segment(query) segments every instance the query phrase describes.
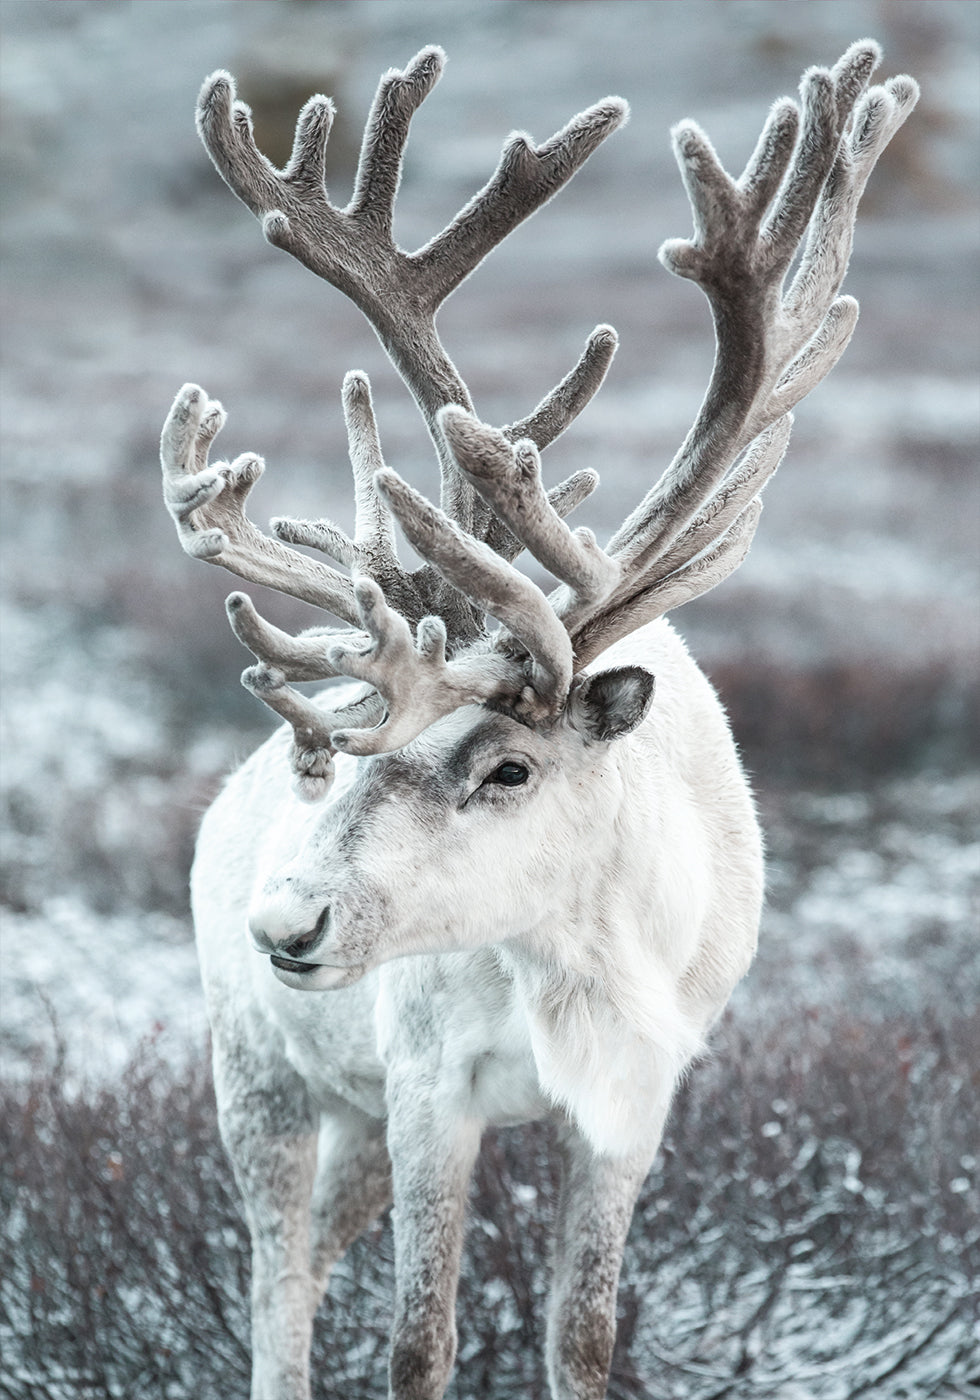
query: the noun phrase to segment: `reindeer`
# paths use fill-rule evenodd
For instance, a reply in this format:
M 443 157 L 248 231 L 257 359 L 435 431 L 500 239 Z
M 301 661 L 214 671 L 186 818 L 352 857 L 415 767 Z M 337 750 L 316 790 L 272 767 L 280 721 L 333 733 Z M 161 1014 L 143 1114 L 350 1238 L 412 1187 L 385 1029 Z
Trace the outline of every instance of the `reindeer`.
M 552 1122 L 564 1176 L 556 1213 L 546 1347 L 553 1400 L 591 1400 L 604 1395 L 613 1346 L 618 1272 L 635 1200 L 657 1150 L 675 1088 L 753 957 L 763 895 L 763 848 L 751 797 L 721 704 L 663 615 L 714 587 L 745 558 L 760 514 L 759 493 L 785 453 L 793 407 L 837 362 L 855 327 L 857 303 L 837 294 L 849 259 L 857 202 L 878 155 L 914 106 L 918 89 L 907 76 L 867 88 L 881 55 L 872 40 L 803 76 L 800 100 L 776 103 L 741 177 L 731 178 L 694 122 L 675 127 L 673 143 L 694 212 L 694 236 L 659 249 L 665 267 L 701 286 L 713 311 L 717 354 L 704 402 L 677 456 L 605 546 L 564 520 L 598 483 L 588 470 L 546 490 L 538 458 L 596 392 L 617 347 L 613 329 L 597 327 L 574 368 L 528 416 L 502 429 L 482 422 L 434 327 L 438 306 L 518 223 L 548 201 L 628 114 L 615 96 L 584 111 L 542 146 L 513 134 L 491 179 L 446 228 L 413 254 L 393 243 L 392 213 L 411 116 L 439 78 L 445 55 L 433 46 L 382 78 L 366 129 L 352 200 L 343 210 L 329 203 L 322 166 L 334 106 L 316 95 L 301 110 L 291 160 L 278 171 L 255 148 L 249 112 L 225 71 L 206 80 L 198 102 L 198 130 L 223 180 L 262 222 L 265 235 L 360 306 L 419 405 L 442 467 L 439 508 L 384 464 L 366 375 L 352 371 L 342 386 L 357 509 L 353 537 L 329 522 L 276 518 L 265 536 L 246 518 L 245 501 L 264 464 L 254 453 L 209 467 L 209 448 L 226 415 L 197 385 L 181 389 L 162 432 L 164 495 L 187 553 L 320 608 L 346 625 L 290 635 L 266 621 L 241 591 L 227 599 L 232 629 L 256 658 L 242 682 L 287 722 L 231 778 L 204 819 L 192 876 L 193 907 L 211 1026 L 221 1131 L 243 1195 L 252 1238 L 253 1400 L 307 1400 L 311 1325 L 333 1263 L 393 1199 L 396 1279 L 389 1394 L 399 1400 L 435 1400 L 444 1393 L 455 1357 L 455 1303 L 467 1187 L 485 1126 Z M 548 595 L 512 565 L 523 548 L 558 582 Z M 396 554 L 395 521 L 423 563 L 407 569 Z M 312 699 L 290 684 L 340 677 L 342 685 Z

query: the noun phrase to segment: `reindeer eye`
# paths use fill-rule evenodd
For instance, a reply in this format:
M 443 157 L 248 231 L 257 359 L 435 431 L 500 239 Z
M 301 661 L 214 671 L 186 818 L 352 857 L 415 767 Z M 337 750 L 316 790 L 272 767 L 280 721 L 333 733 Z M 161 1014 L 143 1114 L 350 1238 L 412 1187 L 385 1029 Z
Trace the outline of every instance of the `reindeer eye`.
M 516 787 L 526 782 L 529 776 L 529 770 L 524 765 L 514 762 L 508 762 L 499 766 L 485 781 L 509 787 Z

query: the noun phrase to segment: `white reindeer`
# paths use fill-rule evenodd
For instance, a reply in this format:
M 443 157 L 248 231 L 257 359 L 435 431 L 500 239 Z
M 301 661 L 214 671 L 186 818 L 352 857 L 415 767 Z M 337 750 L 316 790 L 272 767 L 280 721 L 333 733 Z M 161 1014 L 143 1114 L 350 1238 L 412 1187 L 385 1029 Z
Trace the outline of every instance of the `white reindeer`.
M 343 391 L 357 504 L 353 539 L 327 521 L 274 520 L 269 538 L 247 521 L 244 500 L 264 465 L 254 454 L 208 467 L 208 451 L 225 413 L 194 384 L 181 390 L 162 433 L 165 496 L 187 552 L 326 610 L 348 626 L 290 636 L 264 621 L 241 592 L 227 600 L 233 630 L 258 659 L 243 682 L 288 722 L 231 779 L 205 818 L 193 873 L 193 905 L 211 1024 L 221 1130 L 244 1197 L 253 1246 L 253 1400 L 308 1398 L 311 1325 L 333 1263 L 393 1199 L 396 1278 L 389 1393 L 400 1400 L 434 1400 L 445 1391 L 455 1355 L 454 1309 L 467 1187 L 485 1126 L 551 1121 L 565 1173 L 556 1216 L 546 1360 L 554 1400 L 591 1400 L 606 1393 L 622 1249 L 637 1194 L 657 1150 L 674 1089 L 754 955 L 763 889 L 762 848 L 752 801 L 720 702 L 662 615 L 717 584 L 744 559 L 758 519 L 760 490 L 784 454 L 792 408 L 834 365 L 853 331 L 858 307 L 837 294 L 848 262 L 857 201 L 878 155 L 916 102 L 917 88 L 904 76 L 868 90 L 878 45 L 865 40 L 802 80 L 801 103 L 777 102 L 741 178 L 731 179 L 696 124 L 678 125 L 673 142 L 695 214 L 694 238 L 663 245 L 660 261 L 701 286 L 713 311 L 718 351 L 707 395 L 679 454 L 605 548 L 563 519 L 597 484 L 587 471 L 546 492 L 538 455 L 595 393 L 615 350 L 615 332 L 599 326 L 575 368 L 527 418 L 502 430 L 482 424 L 435 331 L 435 310 L 511 229 L 551 197 L 627 114 L 615 97 L 586 110 L 541 147 L 513 135 L 492 178 L 443 232 L 412 254 L 392 242 L 392 211 L 410 117 L 439 77 L 444 55 L 433 47 L 382 79 L 366 130 L 353 199 L 343 210 L 327 202 L 322 159 L 334 108 L 320 95 L 303 107 L 290 163 L 279 172 L 254 147 L 249 112 L 224 71 L 205 82 L 197 109 L 200 134 L 229 187 L 262 220 L 266 237 L 351 297 L 367 316 L 420 405 L 442 464 L 439 510 L 383 464 L 365 375 L 348 374 Z M 287 682 L 352 677 L 333 710 Z M 511 565 L 524 547 L 560 582 L 549 597 Z M 425 563 L 407 571 L 394 551 L 395 519 Z M 288 546 L 316 546 L 348 571 L 333 568 Z

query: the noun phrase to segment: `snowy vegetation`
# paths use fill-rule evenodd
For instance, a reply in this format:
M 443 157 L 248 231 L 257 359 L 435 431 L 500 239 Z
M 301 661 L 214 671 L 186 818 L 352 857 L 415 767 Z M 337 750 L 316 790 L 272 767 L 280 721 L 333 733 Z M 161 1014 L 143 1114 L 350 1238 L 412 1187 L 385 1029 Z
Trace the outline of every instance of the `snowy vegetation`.
M 843 1400 L 868 1395 L 911 1400 L 969 1395 L 978 1382 L 975 1282 L 980 1261 L 976 1142 L 976 1068 L 980 1055 L 975 1016 L 933 1013 L 913 1020 L 810 1007 L 749 1036 L 731 1016 L 718 1037 L 715 1054 L 680 1094 L 663 1152 L 641 1196 L 625 1258 L 618 1343 L 609 1393 L 613 1400 L 767 1400 Z M 247 1236 L 216 1127 L 208 1074 L 201 1060 L 168 1062 L 161 1045 L 150 1042 L 113 1083 L 69 1091 L 62 1066 L 46 1067 L 6 1096 L 0 1202 L 7 1222 L 0 1251 L 0 1336 L 7 1361 L 4 1395 L 43 1400 L 245 1395 L 248 1375 Z M 461 1359 L 449 1396 L 520 1400 L 545 1393 L 541 1362 L 546 1241 L 555 1184 L 546 1131 L 528 1129 L 490 1136 L 476 1174 L 459 1305 Z M 340 1267 L 318 1321 L 313 1362 L 317 1397 L 372 1400 L 384 1393 L 392 1266 L 390 1229 L 381 1226 L 357 1243 Z

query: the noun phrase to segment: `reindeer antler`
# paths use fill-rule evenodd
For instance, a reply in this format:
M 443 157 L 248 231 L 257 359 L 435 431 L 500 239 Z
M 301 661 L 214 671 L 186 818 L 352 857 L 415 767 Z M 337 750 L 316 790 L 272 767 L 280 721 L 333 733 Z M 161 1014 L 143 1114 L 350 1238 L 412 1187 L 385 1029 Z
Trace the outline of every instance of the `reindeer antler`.
M 666 596 L 672 608 L 720 582 L 744 558 L 755 522 L 745 513 L 781 460 L 789 435 L 790 410 L 834 367 L 854 331 L 858 307 L 853 298 L 837 296 L 850 257 L 858 201 L 879 155 L 915 105 L 919 88 L 904 75 L 864 92 L 881 56 L 878 44 L 867 40 L 852 45 L 832 70 L 812 68 L 801 82 L 802 114 L 788 98 L 775 105 L 746 168 L 737 182 L 723 170 L 706 136 L 694 123 L 683 123 L 673 130 L 675 150 L 696 219 L 694 239 L 665 242 L 658 255 L 668 270 L 697 282 L 710 300 L 716 331 L 716 355 L 711 381 L 698 415 L 676 458 L 606 547 L 623 569 L 624 581 L 592 616 L 572 625 L 577 661 L 582 665 L 637 625 L 637 617 L 661 615 Z M 732 521 L 731 504 L 741 501 L 725 550 L 711 563 L 698 555 L 708 541 L 698 512 L 721 489 L 727 502 L 717 521 Z M 798 272 L 785 293 L 783 282 L 805 234 L 806 240 Z M 732 481 L 724 481 L 740 453 L 757 438 L 758 442 Z M 683 573 L 691 586 L 677 593 Z
M 437 308 L 510 231 L 559 191 L 607 135 L 622 123 L 629 109 L 621 99 L 611 97 L 584 112 L 540 147 L 518 132 L 509 139 L 493 177 L 443 231 L 411 255 L 398 248 L 392 237 L 393 209 L 411 117 L 440 78 L 446 55 L 436 46 L 423 49 L 403 71 L 390 70 L 381 80 L 367 123 L 351 202 L 342 210 L 330 203 L 324 181 L 324 154 L 335 110 L 329 97 L 311 96 L 299 116 L 291 160 L 278 172 L 255 147 L 249 108 L 236 99 L 232 76 L 218 71 L 204 84 L 198 102 L 198 130 L 218 170 L 235 194 L 262 220 L 265 236 L 345 293 L 363 311 L 417 401 L 434 438 L 443 471 L 443 509 L 462 526 L 482 539 L 488 522 L 459 476 L 437 428 L 437 411 L 448 403 L 473 408 L 466 385 L 442 346 L 434 325 Z M 533 415 L 542 447 L 564 427 L 598 388 L 612 355 L 605 341 L 591 339 L 574 373 L 575 391 L 561 395 L 561 408 L 551 405 Z
M 810 69 L 801 83 L 801 108 L 787 98 L 775 106 L 746 168 L 736 181 L 723 170 L 706 136 L 691 122 L 674 128 L 674 146 L 694 212 L 694 238 L 667 242 L 659 252 L 665 267 L 700 284 L 712 307 L 717 345 L 711 381 L 695 423 L 674 460 L 603 551 L 589 530 L 569 530 L 563 518 L 597 483 L 587 471 L 546 492 L 538 452 L 563 431 L 599 387 L 617 346 L 611 327 L 596 329 L 574 369 L 525 420 L 495 430 L 475 417 L 468 391 L 435 333 L 435 310 L 498 241 L 557 191 L 628 112 L 624 102 L 612 97 L 582 113 L 541 147 L 519 134 L 509 139 L 494 176 L 447 228 L 414 254 L 401 251 L 392 240 L 392 212 L 410 118 L 439 77 L 445 56 L 433 47 L 382 79 L 366 129 L 352 202 L 342 211 L 328 202 L 322 160 L 334 109 L 327 97 L 311 97 L 300 116 L 291 160 L 278 172 L 255 147 L 249 112 L 222 71 L 205 82 L 198 104 L 198 129 L 223 178 L 263 223 L 266 236 L 351 297 L 364 311 L 419 404 L 437 447 L 442 471 L 442 509 L 435 507 L 384 464 L 365 375 L 347 375 L 344 401 L 355 486 L 356 522 L 353 538 L 326 521 L 275 520 L 272 540 L 247 521 L 243 503 L 263 464 L 252 454 L 209 468 L 208 449 L 225 416 L 196 386 L 184 386 L 166 423 L 161 446 L 167 501 L 186 551 L 328 610 L 356 629 L 290 637 L 262 620 L 244 594 L 228 599 L 233 628 L 259 661 L 242 680 L 295 729 L 293 763 L 306 797 L 326 790 L 332 752 L 377 753 L 400 747 L 461 704 L 492 700 L 534 723 L 560 714 L 575 672 L 621 636 L 714 586 L 745 558 L 760 514 L 759 493 L 786 451 L 793 406 L 833 368 L 855 328 L 857 303 L 837 294 L 846 269 L 859 197 L 881 151 L 914 106 L 918 88 L 905 76 L 865 91 L 881 53 L 871 40 L 852 45 L 832 70 Z M 373 688 L 338 712 L 327 712 L 287 683 L 338 675 L 365 680 Z M 560 581 L 549 599 L 509 563 L 524 547 Z M 397 561 L 393 517 L 425 562 L 409 573 Z M 318 547 L 354 578 L 295 551 L 290 545 Z M 800 266 L 787 290 L 783 282 L 805 236 Z M 503 626 L 491 640 L 485 628 L 487 614 Z

